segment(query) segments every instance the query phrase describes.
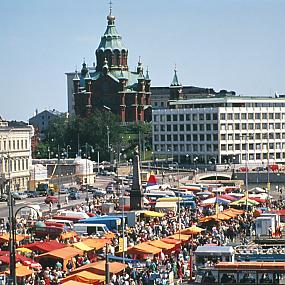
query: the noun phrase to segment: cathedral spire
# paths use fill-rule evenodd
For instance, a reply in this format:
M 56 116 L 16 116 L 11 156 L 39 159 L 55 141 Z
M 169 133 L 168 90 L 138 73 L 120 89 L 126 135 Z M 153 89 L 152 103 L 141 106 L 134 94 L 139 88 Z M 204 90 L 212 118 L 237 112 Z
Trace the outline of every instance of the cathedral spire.
M 176 67 L 175 65 L 174 72 L 174 76 L 172 82 L 170 86 L 181 86 L 181 85 L 178 80 L 177 71 Z

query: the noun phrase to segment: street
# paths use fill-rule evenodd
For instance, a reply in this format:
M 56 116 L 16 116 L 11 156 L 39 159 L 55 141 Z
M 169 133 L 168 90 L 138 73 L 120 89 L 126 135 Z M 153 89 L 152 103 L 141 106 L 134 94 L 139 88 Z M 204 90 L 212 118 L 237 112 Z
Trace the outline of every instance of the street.
M 16 204 L 14 207 L 14 214 L 20 208 L 25 206 L 32 205 L 40 205 L 42 213 L 43 212 L 44 213 L 49 211 L 49 205 L 44 203 L 44 201 L 46 197 L 42 196 L 43 197 L 28 198 L 24 200 L 16 200 Z M 74 200 L 69 200 L 68 205 L 66 204 L 65 197 L 69 194 L 60 194 L 59 197 L 61 208 L 71 208 L 71 207 L 85 202 L 86 200 L 87 194 L 85 190 L 84 192 L 80 192 L 80 199 Z M 100 187 L 104 189 L 110 181 L 112 181 L 113 177 L 109 176 L 97 176 L 96 182 L 92 185 L 95 187 Z M 8 218 L 8 214 L 9 216 L 7 202 L 0 202 L 0 217 L 5 219 L 5 222 Z M 53 203 L 53 211 L 55 212 L 57 209 L 57 203 Z M 92 193 L 88 193 L 88 198 L 92 197 Z M 55 196 L 58 197 L 58 193 L 56 193 Z M 71 185 L 69 186 L 73 186 L 75 185 Z

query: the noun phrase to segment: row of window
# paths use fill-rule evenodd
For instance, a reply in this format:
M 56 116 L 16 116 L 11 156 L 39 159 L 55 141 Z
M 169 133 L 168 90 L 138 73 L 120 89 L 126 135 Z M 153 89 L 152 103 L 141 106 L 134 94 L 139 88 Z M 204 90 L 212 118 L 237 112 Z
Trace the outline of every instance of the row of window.
M 243 153 L 241 157 L 243 161 L 250 160 L 248 161 L 263 160 L 267 160 L 268 158 L 268 157 L 267 153 L 252 153 L 247 155 Z M 270 154 L 270 156 L 271 160 L 273 158 L 277 160 L 280 159 L 285 159 L 285 152 L 277 152 L 274 154 Z
M 230 123 L 228 124 L 221 124 L 221 130 L 248 130 L 246 129 L 253 130 L 265 130 L 269 129 L 270 130 L 279 129 L 284 129 L 285 127 L 285 123 L 244 123 L 238 123 L 232 124 L 234 123 Z
M 162 134 L 164 135 L 154 135 L 154 141 L 164 141 L 168 142 L 177 141 L 184 141 L 191 142 L 191 141 L 195 142 L 202 141 L 217 142 L 218 140 L 218 135 L 216 134 L 193 134 L 182 134 L 178 135 L 176 134 L 170 135 L 166 135 Z
M 28 148 L 28 140 L 26 139 L 8 140 L 4 139 L 1 141 L 0 139 L 0 150 L 2 151 L 23 150 L 27 150 Z
M 217 152 L 218 150 L 218 145 L 216 144 L 197 144 L 189 145 L 191 144 L 183 145 L 185 144 L 176 145 L 178 144 L 169 145 L 159 144 L 155 144 L 154 146 L 154 150 L 159 153 L 160 152 L 171 155 L 174 153 L 174 154 L 178 152 L 186 152 L 184 151 L 191 152 Z
M 285 139 L 285 133 L 282 133 L 272 132 L 270 133 L 253 133 L 249 135 L 248 140 L 248 141 L 253 140 L 270 140 L 274 139 L 278 140 L 279 139 Z M 220 136 L 221 140 L 247 140 L 246 136 L 243 136 L 243 135 L 239 133 L 234 133 L 236 134 L 221 134 Z
M 269 145 L 269 149 L 273 150 L 276 149 L 285 149 L 285 143 L 276 142 L 274 143 L 268 143 L 270 144 L 264 143 L 258 143 L 240 144 L 221 144 L 221 150 L 223 151 L 246 150 L 260 150 L 260 151 L 264 150 L 266 151 Z
M 281 113 L 280 112 L 276 113 L 226 113 L 228 114 L 222 113 L 220 115 L 220 120 L 250 120 L 257 119 L 255 120 L 264 119 L 280 119 L 285 120 L 285 113 Z
M 218 129 L 218 125 L 216 124 L 189 124 L 183 125 L 185 124 L 178 124 L 180 125 L 174 124 L 176 125 L 154 125 L 154 131 L 167 131 L 171 132 L 180 131 L 217 131 Z
M 153 115 L 153 121 L 155 122 L 162 121 L 160 122 L 165 122 L 165 121 L 169 122 L 176 121 L 174 122 L 181 121 L 205 121 L 203 120 L 209 121 L 218 120 L 218 114 L 216 113 L 194 113 L 192 114 L 171 114 Z
M 9 173 L 9 171 L 14 172 L 21 171 L 25 171 L 29 169 L 29 159 L 27 158 L 19 158 L 15 159 L 11 159 L 9 160 L 10 164 L 10 168 L 7 160 L 3 160 L 3 168 L 4 166 L 5 173 Z

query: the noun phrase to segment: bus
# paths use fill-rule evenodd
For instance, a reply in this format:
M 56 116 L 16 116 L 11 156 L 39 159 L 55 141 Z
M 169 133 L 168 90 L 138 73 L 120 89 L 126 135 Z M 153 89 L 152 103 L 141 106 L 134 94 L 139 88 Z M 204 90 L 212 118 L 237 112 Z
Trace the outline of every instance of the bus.
M 220 262 L 213 267 L 209 267 L 201 268 L 196 274 L 195 280 L 192 284 L 214 285 L 215 284 L 233 284 L 231 285 L 240 284 L 285 284 L 285 262 Z

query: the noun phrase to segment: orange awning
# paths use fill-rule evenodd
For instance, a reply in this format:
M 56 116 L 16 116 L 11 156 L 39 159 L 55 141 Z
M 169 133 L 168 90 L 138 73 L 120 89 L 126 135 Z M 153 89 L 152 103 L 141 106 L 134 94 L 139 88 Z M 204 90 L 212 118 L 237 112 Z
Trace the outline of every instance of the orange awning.
M 17 277 L 21 277 L 28 276 L 33 274 L 33 270 L 30 269 L 26 266 L 18 266 L 20 267 L 16 267 L 16 275 Z M 8 271 L 4 272 L 7 273 L 9 276 L 10 272 Z
M 190 235 L 180 234 L 175 234 L 168 237 L 169 238 L 175 239 L 177 240 L 188 241 L 191 237 Z
M 77 233 L 73 231 L 69 232 L 66 232 L 60 235 L 59 239 L 62 240 L 64 240 L 72 238 L 78 235 L 77 234 Z
M 127 248 L 127 253 L 130 254 L 157 254 L 161 252 L 163 250 L 160 248 L 158 248 L 147 243 L 148 242 L 144 242 L 139 244 L 138 244 L 128 249 Z
M 163 241 L 163 242 L 176 245 L 181 243 L 181 240 L 179 240 L 172 238 L 166 237 L 168 238 L 164 238 L 160 240 Z
M 160 248 L 164 250 L 170 250 L 174 248 L 175 246 L 174 244 L 170 244 L 162 241 L 160 240 L 155 240 L 147 242 L 149 243 L 149 244 L 158 248 Z
M 69 246 L 64 248 L 58 249 L 42 254 L 36 257 L 38 258 L 36 259 L 40 259 L 44 257 L 48 257 L 57 258 L 65 260 L 70 259 L 78 255 L 82 255 L 83 253 L 83 251 L 73 247 Z
M 84 265 L 72 271 L 75 273 L 83 271 L 87 271 L 100 275 L 104 275 L 105 273 L 105 260 L 101 261 L 100 261 Z M 127 265 L 122 263 L 116 262 L 110 262 L 109 265 L 109 269 L 110 273 L 115 274 L 117 274 L 123 271 L 127 266 Z
M 64 282 L 67 281 L 71 280 L 79 282 L 83 282 L 80 284 L 94 284 L 99 283 L 95 281 L 105 282 L 105 276 L 96 274 L 85 270 L 74 274 L 69 275 L 68 277 L 64 278 L 62 282 L 65 284 Z
M 89 247 L 94 249 L 97 250 L 98 250 L 106 246 L 106 244 L 110 244 L 110 240 L 108 239 L 103 239 L 96 238 L 92 239 L 88 239 L 82 240 L 82 243 Z
M 0 237 L 0 241 L 7 242 L 9 242 L 10 236 L 11 235 L 4 233 L 6 234 L 1 235 Z M 25 239 L 27 237 L 24 235 L 16 235 L 16 242 L 19 242 Z
M 195 225 L 194 225 L 190 227 L 182 230 L 181 231 L 180 230 L 181 234 L 189 235 L 193 235 L 198 234 L 205 230 L 205 229 L 199 227 Z

